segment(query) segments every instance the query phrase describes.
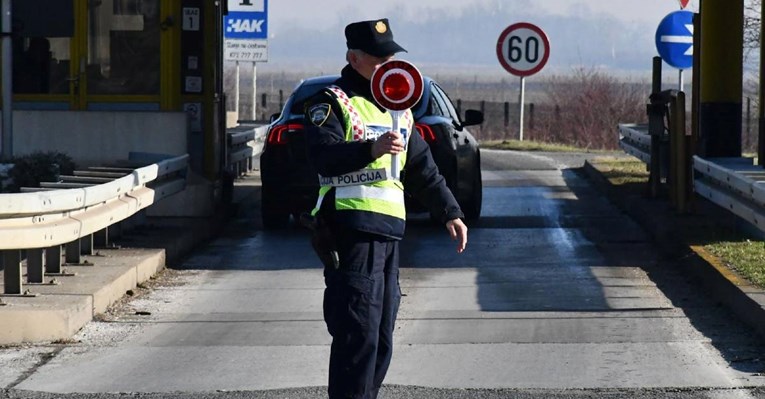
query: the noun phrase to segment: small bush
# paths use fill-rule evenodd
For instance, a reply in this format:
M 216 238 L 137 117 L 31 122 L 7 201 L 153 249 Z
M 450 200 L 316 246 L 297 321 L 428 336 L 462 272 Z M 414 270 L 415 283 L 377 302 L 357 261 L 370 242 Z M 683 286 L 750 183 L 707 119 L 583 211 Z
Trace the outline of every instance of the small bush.
M 8 176 L 12 181 L 5 190 L 9 192 L 19 192 L 21 187 L 39 187 L 39 182 L 54 182 L 59 180 L 59 176 L 63 174 L 72 174 L 76 166 L 73 160 L 68 155 L 58 152 L 36 152 L 30 154 L 16 157 L 10 161 L 14 164 L 14 167 L 8 171 Z
M 618 123 L 633 123 L 642 122 L 647 119 L 645 108 L 650 88 L 640 84 L 619 81 L 616 77 L 608 75 L 595 69 L 580 69 L 574 71 L 573 76 L 556 76 L 549 79 L 547 83 L 548 105 L 555 110 L 551 113 L 541 113 L 544 117 L 538 118 L 536 131 L 532 138 L 537 140 L 567 144 L 582 148 L 611 150 L 617 148 L 616 131 Z

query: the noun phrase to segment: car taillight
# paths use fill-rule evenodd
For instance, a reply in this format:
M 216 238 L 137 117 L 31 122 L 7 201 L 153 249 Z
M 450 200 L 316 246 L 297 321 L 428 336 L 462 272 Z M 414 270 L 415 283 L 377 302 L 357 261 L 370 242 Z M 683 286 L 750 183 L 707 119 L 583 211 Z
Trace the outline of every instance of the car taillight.
M 286 144 L 288 140 L 287 133 L 300 131 L 304 129 L 303 125 L 299 123 L 290 123 L 283 125 L 277 125 L 272 128 L 269 134 L 267 139 L 267 143 L 273 145 L 279 145 Z
M 426 142 L 431 143 L 436 142 L 436 137 L 432 129 L 429 125 L 417 123 L 415 127 L 421 136 Z

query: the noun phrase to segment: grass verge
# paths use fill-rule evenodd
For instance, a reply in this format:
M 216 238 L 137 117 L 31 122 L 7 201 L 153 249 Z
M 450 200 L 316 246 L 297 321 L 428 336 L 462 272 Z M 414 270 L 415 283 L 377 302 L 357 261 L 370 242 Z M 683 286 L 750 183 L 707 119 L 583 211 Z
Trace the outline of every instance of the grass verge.
M 735 222 L 736 217 L 731 214 L 724 213 L 725 224 L 711 217 L 700 218 L 695 215 L 684 217 L 674 216 L 671 222 L 676 224 L 677 231 L 682 232 L 684 240 L 690 245 L 697 245 L 720 259 L 723 264 L 751 283 L 765 289 L 765 243 L 749 236 L 739 228 L 740 224 Z M 647 188 L 649 174 L 644 163 L 634 158 L 624 158 L 598 157 L 591 162 L 601 173 L 618 195 L 645 195 Z
M 729 267 L 758 287 L 765 287 L 765 242 L 748 239 L 744 239 L 740 241 L 724 241 L 706 245 L 705 249 L 719 258 Z
M 586 152 L 597 153 L 601 152 L 605 153 L 608 151 L 602 150 L 593 150 L 570 146 L 562 144 L 531 141 L 507 140 L 492 140 L 488 141 L 481 141 L 479 145 L 483 148 L 506 150 L 525 151 L 560 152 Z

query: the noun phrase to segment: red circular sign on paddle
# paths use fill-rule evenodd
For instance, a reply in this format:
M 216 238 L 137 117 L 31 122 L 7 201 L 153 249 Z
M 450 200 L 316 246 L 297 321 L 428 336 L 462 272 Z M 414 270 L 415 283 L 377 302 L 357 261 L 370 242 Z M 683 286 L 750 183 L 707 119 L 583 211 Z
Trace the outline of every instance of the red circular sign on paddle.
M 371 78 L 371 89 L 374 99 L 383 107 L 389 110 L 396 111 L 402 111 L 410 108 L 416 104 L 422 96 L 423 90 L 423 81 L 422 76 L 417 68 L 412 64 L 406 61 L 400 60 L 389 60 L 382 64 L 376 69 Z

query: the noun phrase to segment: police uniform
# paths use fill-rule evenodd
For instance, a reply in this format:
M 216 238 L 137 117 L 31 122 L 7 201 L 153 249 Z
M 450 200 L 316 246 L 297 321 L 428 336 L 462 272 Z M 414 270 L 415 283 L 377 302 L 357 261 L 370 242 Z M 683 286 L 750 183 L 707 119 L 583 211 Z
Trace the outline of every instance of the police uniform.
M 405 112 L 399 123 L 406 144 L 404 152 L 399 154 L 399 166 L 405 175 L 401 182 L 390 175 L 391 156 L 387 154 L 375 160 L 372 155 L 372 145 L 378 136 L 392 130 L 392 116 L 373 99 L 369 81 L 348 64 L 341 72 L 341 77 L 328 88 L 308 101 L 306 107 L 306 118 L 310 121 L 306 134 L 309 158 L 320 176 L 319 202 L 313 212 L 332 235 L 337 262 L 325 262 L 325 292 L 323 308 L 328 331 L 333 336 L 329 370 L 329 398 L 376 398 L 390 363 L 392 354 L 394 325 L 401 297 L 399 282 L 399 240 L 404 237 L 405 224 L 404 189 L 422 201 L 443 222 L 464 217 L 456 201 L 434 163 L 428 145 L 414 130 L 411 111 Z M 387 19 L 352 23 L 346 27 L 347 46 L 377 57 L 384 57 L 405 50 L 394 41 Z

